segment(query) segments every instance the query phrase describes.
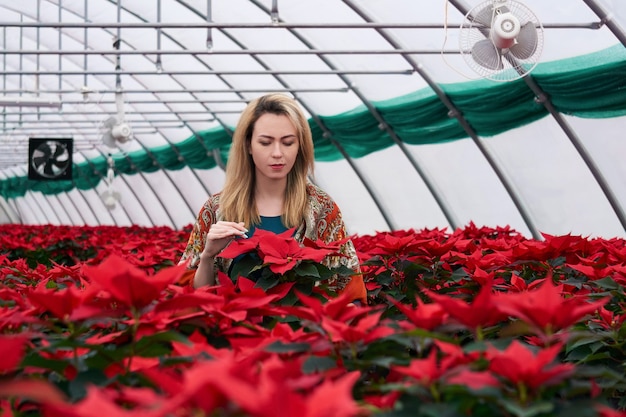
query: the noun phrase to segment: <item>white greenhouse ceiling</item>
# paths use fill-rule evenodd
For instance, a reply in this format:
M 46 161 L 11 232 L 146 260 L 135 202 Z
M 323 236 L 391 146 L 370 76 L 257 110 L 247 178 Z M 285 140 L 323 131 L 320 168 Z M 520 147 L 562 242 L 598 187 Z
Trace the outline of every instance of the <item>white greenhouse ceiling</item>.
M 180 0 L 0 0 L 0 89 L 0 223 L 167 226 L 179 229 L 193 222 L 207 196 L 221 190 L 232 130 L 240 112 L 251 99 L 268 92 L 283 92 L 296 98 L 308 114 L 316 149 L 315 182 L 327 191 L 340 205 L 350 233 L 367 234 L 389 230 L 480 226 L 512 228 L 527 236 L 541 238 L 541 233 L 610 237 L 626 237 L 626 1 L 622 0 Z M 33 159 L 36 151 L 71 163 L 72 173 L 66 180 L 56 178 L 65 166 L 47 171 Z M 29 179 L 28 170 L 38 170 L 43 179 Z M 507 39 L 508 24 L 520 33 Z M 63 148 L 63 139 L 73 139 L 71 148 Z

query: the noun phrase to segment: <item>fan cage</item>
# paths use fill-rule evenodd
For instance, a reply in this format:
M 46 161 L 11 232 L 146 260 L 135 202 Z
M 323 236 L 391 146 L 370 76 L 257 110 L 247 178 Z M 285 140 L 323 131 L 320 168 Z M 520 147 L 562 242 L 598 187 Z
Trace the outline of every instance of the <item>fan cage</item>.
M 536 66 L 542 53 L 544 37 L 542 24 L 535 14 L 523 3 L 516 1 L 508 1 L 498 6 L 505 8 L 519 19 L 522 26 L 531 21 L 537 29 L 537 43 L 534 53 L 526 59 L 520 59 L 505 51 L 501 54 L 502 69 L 491 69 L 481 65 L 475 60 L 472 54 L 472 48 L 478 42 L 489 38 L 489 28 L 480 22 L 473 19 L 473 16 L 484 16 L 487 9 L 491 10 L 497 2 L 496 0 L 488 0 L 473 7 L 466 15 L 460 29 L 459 40 L 460 52 L 468 66 L 482 78 L 504 82 L 516 80 L 530 73 Z M 499 50 L 494 44 L 494 50 Z

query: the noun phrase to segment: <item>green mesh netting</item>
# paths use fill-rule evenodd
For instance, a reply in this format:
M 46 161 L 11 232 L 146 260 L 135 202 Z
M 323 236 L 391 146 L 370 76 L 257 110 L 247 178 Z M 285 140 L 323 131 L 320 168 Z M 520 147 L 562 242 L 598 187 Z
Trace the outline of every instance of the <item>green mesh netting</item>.
M 626 49 L 620 44 L 602 51 L 573 58 L 540 64 L 534 69 L 532 76 L 549 97 L 556 110 L 564 114 L 588 118 L 606 118 L 626 115 Z M 533 93 L 522 80 L 505 83 L 483 80 L 441 85 L 443 90 L 462 113 L 479 136 L 492 136 L 532 122 L 547 115 L 547 110 L 536 101 Z M 464 138 L 468 135 L 455 118 L 449 117 L 447 108 L 429 87 L 407 95 L 373 103 L 380 114 L 403 142 L 414 145 L 438 143 Z M 176 144 L 114 156 L 117 172 L 130 175 L 139 172 L 152 172 L 159 169 L 177 170 L 183 167 L 206 169 L 217 166 L 212 149 L 217 149 L 222 159 L 226 161 L 231 137 L 225 129 L 217 128 L 202 132 Z M 320 120 L 331 133 L 332 140 L 326 137 L 319 126 L 310 120 L 315 146 L 315 155 L 317 161 L 333 161 L 343 157 L 333 141 L 340 145 L 351 158 L 358 158 L 393 145 L 393 139 L 380 127 L 378 122 L 364 105 L 348 112 L 332 116 L 320 116 Z M 82 189 L 93 189 L 106 173 L 106 158 L 100 157 L 86 162 L 73 164 L 73 180 L 42 182 L 28 180 L 26 176 L 6 178 L 0 181 L 0 195 L 7 199 L 23 196 L 27 190 L 35 190 L 49 195 L 71 190 L 75 187 Z

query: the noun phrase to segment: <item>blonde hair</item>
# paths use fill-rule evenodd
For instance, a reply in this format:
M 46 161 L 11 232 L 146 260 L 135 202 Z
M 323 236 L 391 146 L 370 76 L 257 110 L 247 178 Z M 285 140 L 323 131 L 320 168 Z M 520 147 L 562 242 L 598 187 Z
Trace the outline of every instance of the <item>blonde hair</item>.
M 314 150 L 311 130 L 307 120 L 302 110 L 294 99 L 282 94 L 267 94 L 251 101 L 243 111 L 234 132 L 226 169 L 225 184 L 220 197 L 221 218 L 228 221 L 243 221 L 246 225 L 259 224 L 260 218 L 256 205 L 254 193 L 255 181 L 255 167 L 252 157 L 248 152 L 256 121 L 263 115 L 268 113 L 287 116 L 295 128 L 299 144 L 299 148 L 295 163 L 287 177 L 287 184 L 284 197 L 282 220 L 283 224 L 289 228 L 298 226 L 305 217 L 308 201 L 307 189 L 308 175 L 313 175 L 314 161 Z

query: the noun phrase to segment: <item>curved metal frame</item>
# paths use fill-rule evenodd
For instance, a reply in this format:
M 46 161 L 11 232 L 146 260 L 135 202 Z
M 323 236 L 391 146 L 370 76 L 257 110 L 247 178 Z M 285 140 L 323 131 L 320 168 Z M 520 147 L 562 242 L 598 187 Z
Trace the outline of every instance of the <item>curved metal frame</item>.
M 295 95 L 309 90 L 291 88 L 282 76 L 290 72 L 272 71 L 257 55 L 276 54 L 277 50 L 248 50 L 228 33 L 227 28 L 246 27 L 279 27 L 289 30 L 293 36 L 308 46 L 310 50 L 280 51 L 281 54 L 314 54 L 331 69 L 327 72 L 337 75 L 347 86 L 338 91 L 351 91 L 357 96 L 407 158 L 417 173 L 422 179 L 452 227 L 458 226 L 458 222 L 434 184 L 408 151 L 405 145 L 368 99 L 350 81 L 348 76 L 354 72 L 337 70 L 325 55 L 354 53 L 381 54 L 400 54 L 409 64 L 411 68 L 407 74 L 414 72 L 421 76 L 437 95 L 473 141 L 506 190 L 533 236 L 541 238 L 519 194 L 515 192 L 509 180 L 482 141 L 455 105 L 418 62 L 409 55 L 415 54 L 434 53 L 441 54 L 440 50 L 432 51 L 405 50 L 384 30 L 389 28 L 442 27 L 441 25 L 377 24 L 352 0 L 343 0 L 346 4 L 367 22 L 360 24 L 291 24 L 280 22 L 277 0 L 273 0 L 271 10 L 256 0 L 251 2 L 270 17 L 274 24 L 219 24 L 211 22 L 211 1 L 207 1 L 208 11 L 204 14 L 186 3 L 178 0 L 179 5 L 207 19 L 207 23 L 195 26 L 208 29 L 207 41 L 211 40 L 211 29 L 216 28 L 242 48 L 237 51 L 217 51 L 213 54 L 253 54 L 253 58 L 266 69 L 263 73 L 270 74 L 285 87 L 284 91 Z M 160 36 L 169 36 L 160 29 L 168 27 L 177 27 L 177 24 L 160 23 L 160 0 L 158 4 L 159 23 L 150 23 L 122 5 L 122 1 L 107 0 L 118 8 L 118 23 L 95 24 L 87 22 L 87 0 L 84 5 L 84 24 L 61 22 L 62 12 L 67 11 L 80 16 L 76 11 L 63 7 L 63 0 L 58 0 L 59 23 L 40 23 L 40 0 L 37 1 L 37 24 L 21 22 L 9 25 L 22 29 L 26 27 L 83 27 L 85 31 L 85 49 L 81 51 L 62 51 L 62 38 L 69 35 L 59 30 L 59 51 L 40 50 L 39 30 L 37 30 L 37 51 L 4 51 L 3 54 L 19 54 L 20 63 L 19 84 L 21 88 L 23 75 L 34 73 L 40 74 L 40 56 L 59 54 L 59 87 L 57 91 L 62 92 L 63 55 L 84 54 L 84 75 L 86 80 L 88 55 L 110 53 L 106 51 L 87 50 L 87 28 L 96 27 L 112 33 L 106 29 L 117 29 L 118 36 L 122 27 L 135 27 L 158 28 L 159 46 L 156 51 L 139 50 L 123 51 L 110 51 L 111 55 L 143 55 L 149 61 L 148 54 L 155 54 L 159 64 L 161 55 L 198 54 L 207 52 L 184 50 L 165 51 L 160 49 Z M 297 29 L 310 27 L 365 27 L 374 29 L 392 46 L 393 50 L 345 51 L 335 50 L 316 50 Z M 601 188 L 626 231 L 626 213 L 596 164 L 572 129 L 557 111 L 541 89 L 531 77 L 526 77 L 526 83 L 552 115 L 571 142 Z M 605 24 L 626 47 L 626 34 L 596 0 L 583 0 L 601 20 L 600 23 L 569 25 L 543 25 L 547 27 L 581 27 L 595 29 Z M 378 208 L 390 229 L 394 229 L 392 223 L 367 181 L 362 175 L 354 162 L 337 141 L 333 139 L 332 133 L 318 117 L 312 116 L 315 122 L 348 162 Z M 207 149 L 204 143 L 179 113 L 172 111 L 200 142 L 208 155 L 212 153 L 219 166 L 223 167 L 218 151 Z M 22 59 L 27 53 L 36 55 L 37 71 L 23 71 Z M 230 72 L 214 72 L 230 89 L 224 90 L 240 95 L 245 92 L 262 92 L 255 89 L 236 89 L 222 77 Z M 141 24 L 120 22 L 122 10 L 141 20 Z M 205 105 L 208 101 L 198 99 L 199 103 L 231 134 L 230 128 L 224 125 L 217 115 L 220 111 L 210 111 Z M 462 0 L 449 0 L 464 15 L 469 9 Z M 142 142 L 138 142 L 155 164 L 163 168 L 153 154 Z M 167 136 L 162 134 L 162 138 L 182 160 L 181 155 Z M 161 198 L 140 171 L 141 176 L 158 200 L 162 203 Z M 193 169 L 190 169 L 200 185 L 210 194 L 209 190 Z M 198 90 L 188 91 L 193 97 L 204 91 L 214 92 L 223 90 Z M 194 213 L 190 204 L 179 191 L 180 196 L 185 202 L 189 210 Z M 210 72 L 210 65 L 195 57 Z M 174 226 L 174 222 L 169 210 L 164 210 Z M 306 109 L 310 110 L 305 100 L 299 100 Z M 173 184 L 172 177 L 165 171 L 166 178 Z M 107 71 L 90 75 L 106 75 Z M 178 24 L 182 27 L 193 27 L 193 24 L 186 25 Z M 155 95 L 169 90 L 152 92 Z M 149 220 L 153 220 L 143 206 Z M 3 73 L 7 74 L 5 60 Z M 5 78 L 3 91 L 7 91 Z M 140 203 L 132 188 L 128 187 Z M 454 50 L 443 53 L 459 53 Z M 134 79 L 143 86 L 138 78 Z
M 615 213 L 624 230 L 626 230 L 626 215 L 617 198 L 606 180 L 597 166 L 595 162 L 571 127 L 558 111 L 557 111 L 547 95 L 536 82 L 531 74 L 522 77 L 524 81 L 537 97 L 537 101 L 545 107 L 555 120 L 572 144 L 598 184 Z M 470 9 L 462 0 L 449 0 L 462 14 L 467 14 Z M 588 4 L 598 5 L 593 0 L 584 0 Z M 542 238 L 541 236 L 535 236 L 536 240 Z

